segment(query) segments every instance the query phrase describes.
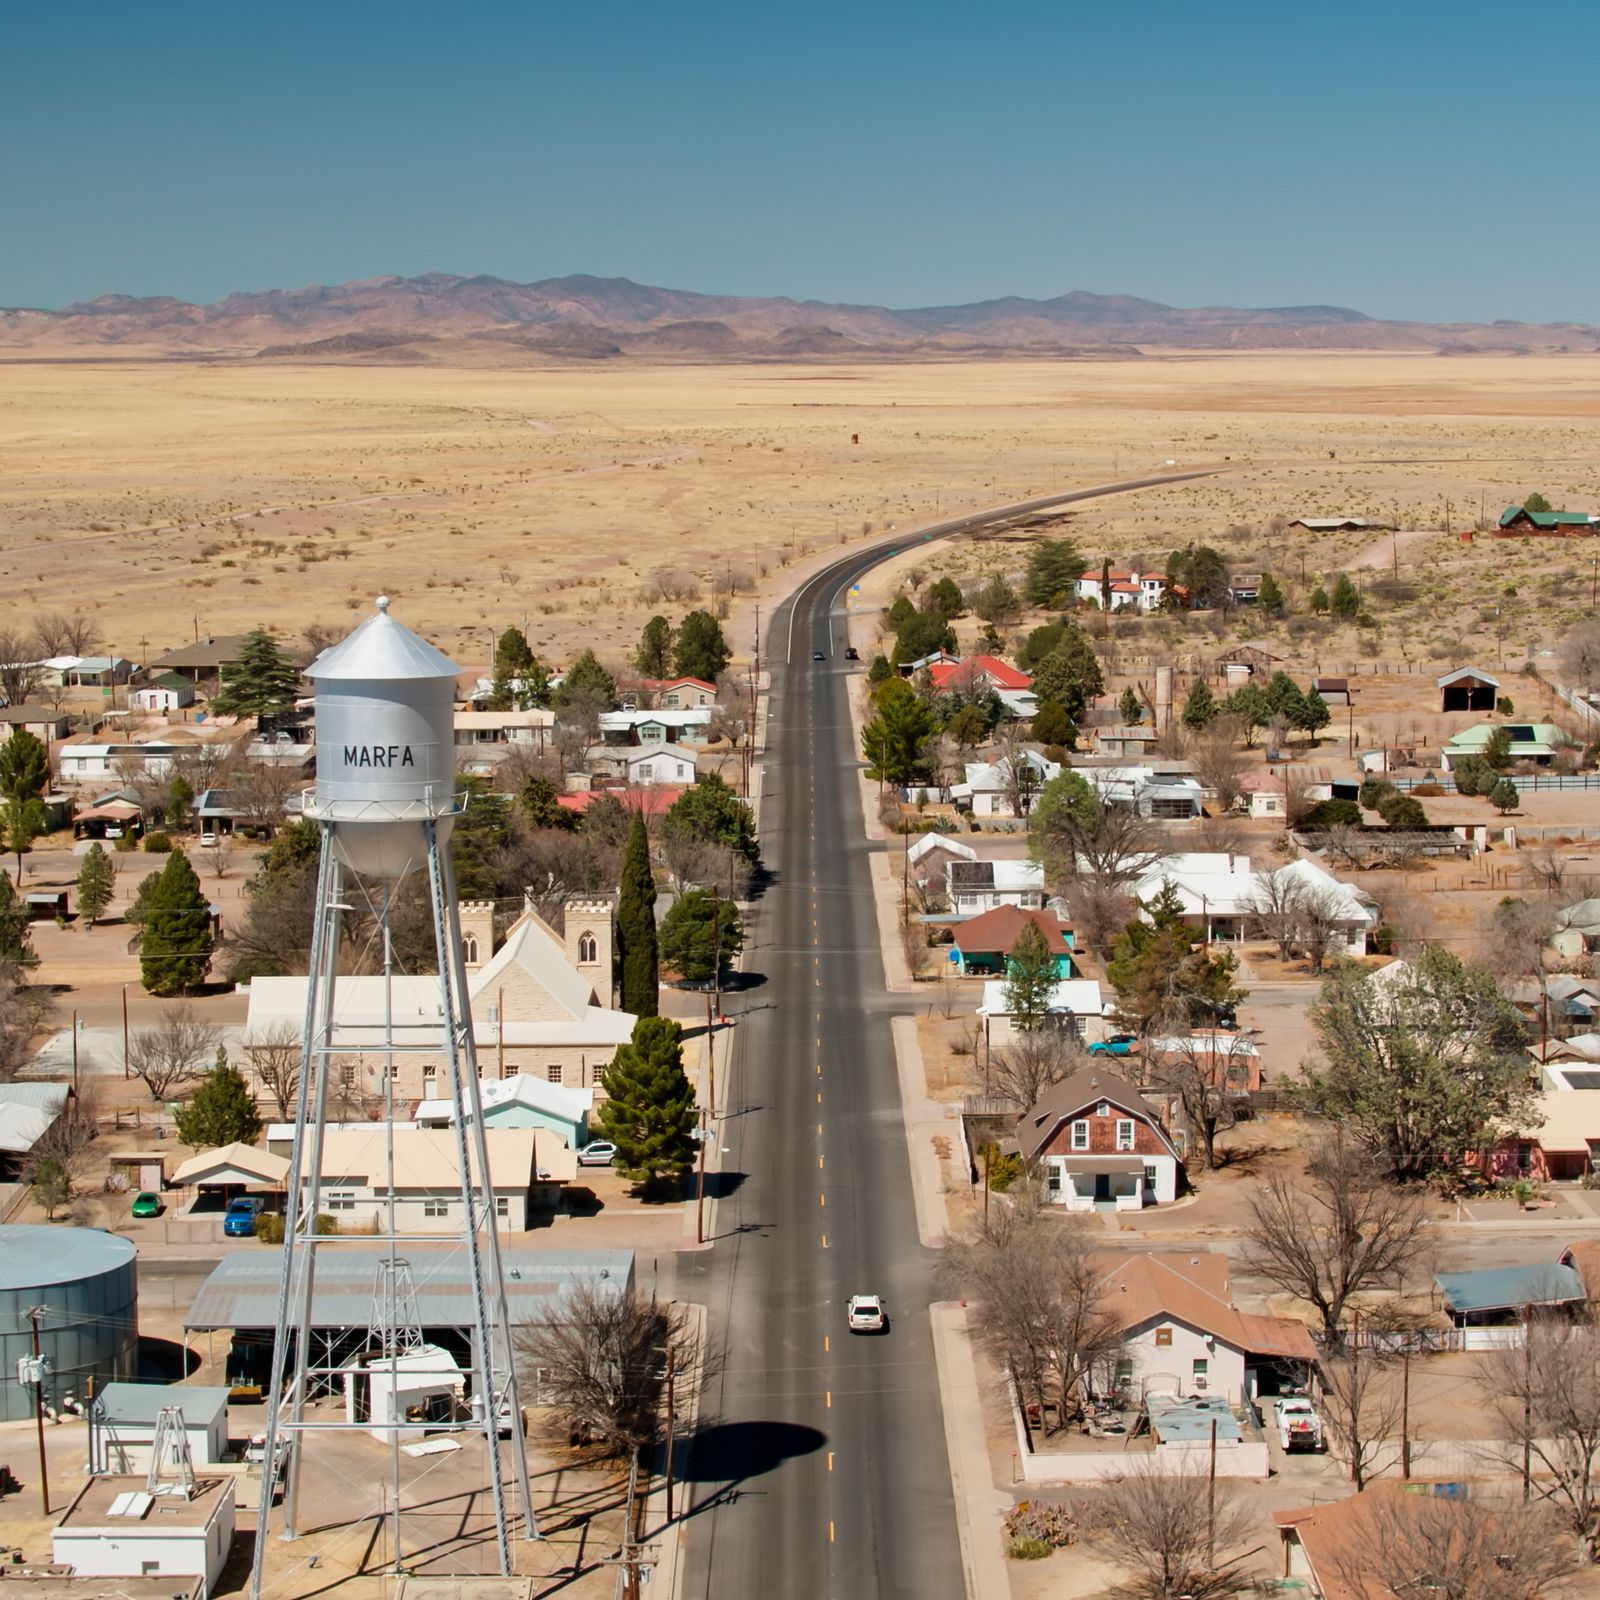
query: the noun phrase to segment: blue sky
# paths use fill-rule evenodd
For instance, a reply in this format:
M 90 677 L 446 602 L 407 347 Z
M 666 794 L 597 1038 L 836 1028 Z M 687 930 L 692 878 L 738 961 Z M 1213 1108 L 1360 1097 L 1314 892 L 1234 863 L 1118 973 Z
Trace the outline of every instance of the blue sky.
M 254 5 L 34 2 L 8 8 L 0 113 L 0 304 L 52 306 L 110 291 L 210 300 L 222 293 L 436 269 L 526 280 L 580 271 L 684 288 L 913 306 L 1081 289 L 1139 294 L 1181 305 L 1342 303 L 1385 317 L 1600 321 L 1600 215 L 1594 203 L 1600 129 L 1581 88 L 1600 33 L 1600 11 L 1574 3 L 1270 5 L 895 4 L 520 4 L 278 0 Z

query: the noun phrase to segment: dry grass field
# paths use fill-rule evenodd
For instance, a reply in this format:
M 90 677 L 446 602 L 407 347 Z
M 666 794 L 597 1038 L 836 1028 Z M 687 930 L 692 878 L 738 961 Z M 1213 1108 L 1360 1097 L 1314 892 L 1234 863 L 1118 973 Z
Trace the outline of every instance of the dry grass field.
M 1600 505 L 1600 356 L 1462 357 L 1285 353 L 1157 357 L 1123 362 L 529 368 L 518 370 L 134 361 L 8 362 L 0 391 L 0 588 L 13 626 L 34 612 L 92 608 L 116 650 L 140 658 L 203 634 L 267 623 L 282 633 L 348 620 L 380 589 L 398 597 L 400 611 L 470 663 L 485 658 L 490 629 L 525 620 L 536 647 L 557 660 L 584 644 L 620 654 L 650 611 L 787 587 L 782 567 L 843 540 L 990 502 L 1157 469 L 1167 462 L 1223 467 L 1217 478 L 1087 507 L 1069 522 L 1085 548 L 1125 560 L 1201 537 L 1277 569 L 1302 596 L 1321 573 L 1356 564 L 1380 575 L 1396 559 L 1387 542 L 1272 532 L 1272 518 L 1339 513 L 1394 519 L 1419 532 L 1398 548 L 1398 568 L 1417 590 L 1382 607 L 1377 629 L 1329 647 L 1440 658 L 1497 632 L 1497 650 L 1553 635 L 1589 598 L 1589 541 L 1459 543 L 1458 531 L 1537 487 L 1559 505 Z M 939 559 L 959 570 L 1020 563 L 1020 553 L 980 544 Z

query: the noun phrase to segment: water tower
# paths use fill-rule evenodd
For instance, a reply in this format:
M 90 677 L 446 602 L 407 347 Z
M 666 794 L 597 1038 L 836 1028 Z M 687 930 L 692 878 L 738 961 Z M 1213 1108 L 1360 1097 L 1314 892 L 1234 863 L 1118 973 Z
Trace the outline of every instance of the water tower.
M 438 1242 L 462 1263 L 471 1301 L 468 1415 L 437 1426 L 482 1436 L 501 1575 L 512 1574 L 503 1449 L 512 1457 L 526 1536 L 537 1537 L 530 1498 L 466 976 L 462 958 L 453 870 L 446 844 L 460 810 L 453 764 L 454 663 L 388 614 L 388 601 L 380 596 L 375 614 L 306 669 L 316 687 L 317 783 L 302 812 L 319 830 L 319 855 L 307 998 L 277 1300 L 261 1495 L 250 1591 L 253 1600 L 262 1596 L 264 1551 L 280 1461 L 284 1472 L 281 1538 L 300 1537 L 299 1501 L 306 1458 L 318 1432 L 344 1428 L 366 1435 L 388 1428 L 393 1565 L 402 1565 L 400 1432 L 408 1422 L 347 1421 L 342 1404 L 333 1417 L 307 1418 L 308 1403 L 339 1382 L 325 1343 L 317 1337 L 315 1277 L 318 1253 L 357 1242 L 315 1233 L 315 1220 L 322 1211 L 323 1148 L 333 1057 L 357 1049 L 381 1058 L 385 1101 L 387 1202 L 380 1215 L 381 1232 L 358 1237 L 365 1251 L 378 1246 L 375 1279 L 392 1284 L 398 1280 L 399 1247 Z M 456 1234 L 403 1235 L 396 1224 L 394 1058 L 419 1053 L 442 1062 L 452 1100 L 460 1227 Z M 396 1040 L 390 912 L 396 884 L 413 872 L 425 873 L 437 959 L 438 1013 L 420 1034 L 412 1016 Z M 341 918 L 359 900 L 371 905 L 382 942 L 382 1023 L 356 1047 L 338 1037 Z M 390 1383 L 398 1391 L 405 1342 L 391 1326 L 368 1366 L 394 1362 Z

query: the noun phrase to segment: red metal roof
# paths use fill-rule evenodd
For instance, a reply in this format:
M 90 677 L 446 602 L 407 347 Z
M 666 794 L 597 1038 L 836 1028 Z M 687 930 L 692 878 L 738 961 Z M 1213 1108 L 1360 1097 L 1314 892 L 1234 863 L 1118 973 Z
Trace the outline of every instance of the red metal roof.
M 990 654 L 976 654 L 958 661 L 938 664 L 930 668 L 930 679 L 935 689 L 943 689 L 953 680 L 968 672 L 987 677 L 995 687 L 1012 690 L 1025 690 L 1031 687 L 1031 676 Z

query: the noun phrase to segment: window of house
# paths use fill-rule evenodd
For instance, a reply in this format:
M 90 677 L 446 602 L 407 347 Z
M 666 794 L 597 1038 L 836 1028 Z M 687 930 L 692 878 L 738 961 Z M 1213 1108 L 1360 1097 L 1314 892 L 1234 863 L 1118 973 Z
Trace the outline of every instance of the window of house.
M 1173 1330 L 1171 1326 L 1163 1326 L 1156 1328 L 1154 1336 L 1154 1344 L 1159 1347 L 1167 1347 L 1172 1345 L 1173 1339 Z
M 495 1213 L 497 1218 L 504 1219 L 509 1218 L 509 1208 L 510 1204 L 509 1197 L 503 1196 L 497 1196 L 495 1200 Z
M 516 1076 L 519 1070 L 516 1064 L 510 1061 L 505 1061 L 501 1067 L 501 1075 L 502 1079 L 509 1079 Z
M 326 1196 L 325 1203 L 327 1211 L 353 1211 L 355 1207 L 355 1197 L 352 1191 L 329 1191 Z
M 388 1076 L 391 1082 L 399 1082 L 401 1074 L 401 1063 L 397 1061 L 390 1063 L 388 1070 Z
M 1071 1126 L 1071 1148 L 1075 1151 L 1086 1151 L 1089 1147 L 1089 1127 L 1087 1121 L 1075 1121 Z
M 1132 1151 L 1134 1147 L 1134 1135 L 1135 1125 L 1133 1119 L 1118 1119 L 1115 1126 L 1115 1134 L 1116 1150 L 1121 1151 Z
M 1131 1358 L 1118 1358 L 1116 1369 L 1116 1384 L 1121 1387 L 1131 1384 L 1133 1377 L 1133 1362 Z
M 438 1197 L 429 1197 L 423 1200 L 423 1216 L 429 1218 L 443 1218 L 449 1216 L 449 1200 Z
M 1147 1191 L 1154 1192 L 1157 1181 L 1157 1166 L 1148 1163 L 1144 1166 L 1143 1179 L 1144 1186 Z
M 563 1066 L 559 1063 L 552 1063 L 547 1066 L 547 1081 L 552 1084 L 561 1084 L 563 1080 Z
M 464 962 L 469 965 L 474 965 L 478 963 L 478 944 L 474 934 L 465 934 L 462 940 L 462 952 Z
M 1196 1387 L 1205 1387 L 1209 1374 L 1208 1359 L 1202 1358 L 1196 1358 L 1193 1362 L 1193 1379 Z
M 433 1063 L 426 1063 L 422 1068 L 422 1077 L 425 1083 L 431 1083 L 436 1079 L 437 1073 L 437 1065 Z
M 1109 1103 L 1105 1101 L 1098 1102 L 1096 1110 L 1096 1115 L 1100 1117 L 1107 1117 L 1110 1113 L 1110 1108 Z
M 580 936 L 578 943 L 578 956 L 580 964 L 591 964 L 596 962 L 598 958 L 597 949 L 597 942 L 592 934 L 585 933 Z
M 1531 1143 L 1523 1142 L 1518 1145 L 1517 1158 L 1519 1170 L 1525 1172 L 1530 1170 L 1532 1166 L 1532 1159 L 1533 1147 Z

